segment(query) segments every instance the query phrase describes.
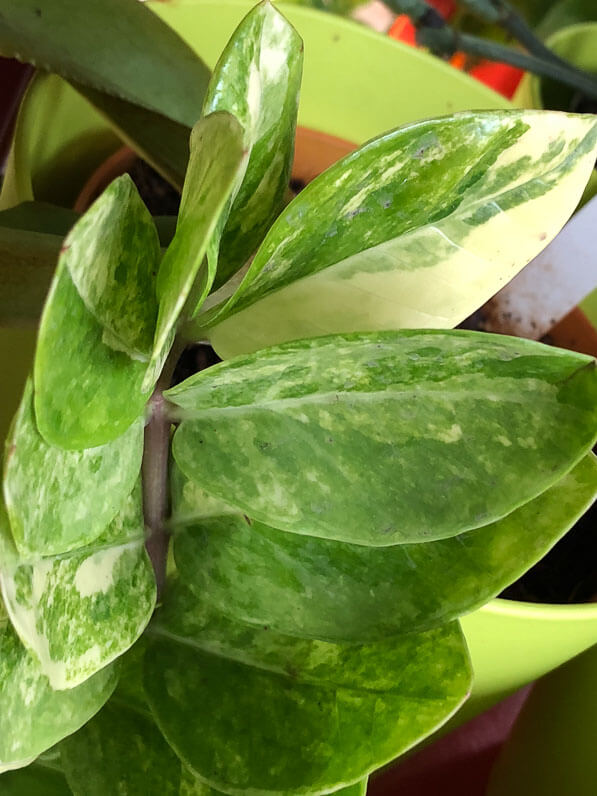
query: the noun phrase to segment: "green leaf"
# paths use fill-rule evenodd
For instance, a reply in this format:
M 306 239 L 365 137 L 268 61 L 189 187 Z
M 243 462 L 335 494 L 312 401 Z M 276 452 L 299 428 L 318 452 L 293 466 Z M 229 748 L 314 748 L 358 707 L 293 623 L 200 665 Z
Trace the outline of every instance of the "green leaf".
M 0 326 L 6 327 L 31 325 L 37 323 L 52 278 L 62 242 L 62 237 L 50 234 L 0 227 L 0 283 L 2 287 L 0 294 Z
M 77 223 L 64 242 L 63 261 L 81 298 L 94 317 L 115 339 L 114 344 L 134 358 L 149 359 L 157 317 L 156 277 L 160 258 L 160 250 L 157 232 L 151 216 L 130 177 L 126 173 L 112 182 Z
M 207 114 L 219 110 L 228 111 L 240 121 L 245 131 L 245 145 L 250 153 L 247 168 L 231 207 L 222 238 L 215 287 L 220 286 L 243 265 L 260 243 L 271 223 L 283 206 L 291 170 L 303 55 L 302 39 L 280 12 L 268 2 L 263 2 L 253 8 L 239 25 L 218 61 L 207 91 L 203 112 Z
M 371 645 L 343 645 L 301 640 L 235 623 L 201 605 L 183 589 L 175 587 L 166 592 L 165 609 L 157 618 L 145 661 L 144 684 L 150 707 L 166 739 L 195 774 L 216 789 L 235 794 L 250 791 L 260 793 L 280 792 L 319 793 L 350 785 L 401 753 L 439 726 L 463 702 L 470 685 L 469 663 L 461 632 L 456 623 L 418 635 L 413 634 Z
M 156 590 L 153 569 L 144 546 L 144 524 L 139 483 L 109 527 L 92 545 L 65 555 L 23 560 L 15 553 L 1 563 L 0 582 L 11 621 L 22 642 L 39 661 L 43 672 L 54 689 L 74 688 L 117 658 L 133 644 L 147 626 L 155 606 Z M 10 546 L 9 529 L 4 529 L 6 547 Z
M 0 211 L 0 227 L 50 234 L 62 238 L 68 233 L 79 217 L 78 213 L 68 208 L 44 202 L 27 201 L 5 210 Z
M 75 796 L 106 796 L 113 793 L 122 796 L 178 796 L 186 792 L 182 789 L 183 768 L 180 760 L 168 745 L 151 719 L 123 704 L 109 703 L 91 722 L 60 745 L 62 765 L 68 782 Z M 193 790 L 187 789 L 186 794 L 192 794 Z
M 177 189 L 181 191 L 189 158 L 189 140 L 191 133 L 191 127 L 178 122 L 129 102 L 82 85 L 73 82 L 74 87 L 86 98 L 107 121 L 122 140 L 132 148 L 163 177 Z M 199 106 L 193 109 L 193 119 L 199 118 Z
M 200 120 L 193 130 L 191 141 L 191 156 L 185 181 L 175 235 L 160 265 L 157 282 L 159 311 L 151 361 L 144 384 L 145 389 L 152 385 L 162 368 L 173 341 L 176 325 L 188 299 L 198 307 L 207 295 L 215 277 L 219 239 L 218 223 L 238 179 L 245 167 L 246 155 L 243 145 L 243 131 L 237 120 L 227 112 L 217 112 Z M 201 266 L 207 253 L 207 265 Z
M 104 669 L 76 688 L 66 691 L 56 691 L 51 688 L 47 679 L 40 670 L 38 662 L 24 648 L 10 625 L 5 623 L 0 629 L 0 771 L 25 766 L 34 758 L 66 736 L 75 731 L 93 716 L 109 698 L 117 682 L 116 669 L 112 666 Z
M 132 424 L 124 434 L 106 445 L 80 451 L 68 451 L 48 445 L 40 434 L 35 423 L 32 386 L 29 380 L 7 444 L 3 486 L 5 500 L 15 544 L 23 557 L 64 553 L 94 541 L 115 517 L 132 491 L 140 471 L 143 446 L 143 418 Z
M 182 528 L 174 539 L 174 553 L 180 577 L 193 592 L 226 615 L 254 625 L 266 625 L 278 632 L 330 640 L 361 641 L 382 639 L 398 633 L 418 631 L 455 619 L 488 601 L 545 555 L 591 504 L 597 494 L 597 459 L 590 454 L 553 487 L 496 523 L 441 541 L 373 548 L 285 533 L 238 515 L 207 518 Z
M 70 81 L 97 90 L 156 112 L 189 127 L 197 120 L 209 78 L 209 71 L 202 61 L 178 35 L 146 7 L 133 0 L 87 0 L 84 15 L 77 0 L 22 0 L 17 4 L 9 0 L 1 0 L 0 7 L 2 26 L 0 33 L 0 52 L 5 56 L 17 58 L 58 74 Z M 109 31 L 109 36 L 101 36 L 102 31 Z
M 72 796 L 72 792 L 68 786 L 63 774 L 59 771 L 35 762 L 25 768 L 3 774 L 0 782 L 3 796 Z
M 553 238 L 575 208 L 595 161 L 597 125 L 593 117 L 540 111 L 466 112 L 445 118 L 411 124 L 373 140 L 326 171 L 297 196 L 274 223 L 238 290 L 231 298 L 208 311 L 197 323 L 210 327 L 209 338 L 220 355 L 226 357 L 287 340 L 329 333 L 379 329 L 452 327 L 469 315 L 509 280 Z
M 565 27 L 582 23 L 597 21 L 597 9 L 593 0 L 560 0 L 560 2 L 553 2 L 547 5 L 550 7 L 542 10 L 547 10 L 536 29 L 536 33 L 544 39 L 548 38 L 557 31 Z
M 597 372 L 593 358 L 505 336 L 456 331 L 404 331 L 355 334 L 299 341 L 231 360 L 197 374 L 165 394 L 168 399 L 181 407 L 183 421 L 173 437 L 173 456 L 185 475 L 211 494 L 260 521 L 285 531 L 373 546 L 440 539 L 493 522 L 545 491 L 589 451 L 597 435 Z
M 53 445 L 74 450 L 104 445 L 124 434 L 143 413 L 152 385 L 144 388 L 143 383 L 148 367 L 148 363 L 130 356 L 110 331 L 102 326 L 86 307 L 73 282 L 67 266 L 67 251 L 63 251 L 42 316 L 34 365 L 35 407 L 38 427 L 44 438 Z

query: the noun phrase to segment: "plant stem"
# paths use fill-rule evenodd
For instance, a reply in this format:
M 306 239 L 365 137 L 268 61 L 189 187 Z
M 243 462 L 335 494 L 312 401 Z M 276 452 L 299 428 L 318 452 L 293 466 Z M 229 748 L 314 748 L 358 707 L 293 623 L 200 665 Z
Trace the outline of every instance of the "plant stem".
M 165 583 L 169 541 L 169 536 L 166 529 L 166 516 L 168 508 L 168 473 L 171 419 L 167 411 L 163 391 L 169 387 L 173 372 L 185 344 L 175 342 L 149 403 L 150 418 L 145 428 L 142 468 L 143 502 L 144 519 L 147 532 L 146 548 L 154 569 L 158 599 L 162 596 Z
M 417 31 L 417 42 L 437 53 L 450 55 L 457 51 L 461 51 L 471 55 L 484 58 L 491 61 L 502 62 L 563 83 L 593 99 L 597 99 L 597 82 L 585 74 L 553 62 L 548 62 L 506 46 L 467 34 L 462 34 L 447 27 L 440 29 L 433 29 L 422 27 Z

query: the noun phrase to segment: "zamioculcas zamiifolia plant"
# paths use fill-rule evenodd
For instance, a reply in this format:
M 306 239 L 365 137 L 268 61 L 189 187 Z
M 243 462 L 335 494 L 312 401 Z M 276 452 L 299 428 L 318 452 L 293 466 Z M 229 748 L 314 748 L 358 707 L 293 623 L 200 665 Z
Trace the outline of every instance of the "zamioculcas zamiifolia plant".
M 0 703 L 0 784 L 3 794 L 171 794 L 364 793 L 368 775 L 438 728 L 466 699 L 472 675 L 458 617 L 486 602 L 543 555 L 586 509 L 597 492 L 597 465 L 591 451 L 597 433 L 597 373 L 592 358 L 521 340 L 452 329 L 551 240 L 573 210 L 596 159 L 597 123 L 593 117 L 540 112 L 478 112 L 419 122 L 380 136 L 325 172 L 282 210 L 292 152 L 302 53 L 300 37 L 267 1 L 257 6 L 239 26 L 214 72 L 195 128 L 175 234 L 164 251 L 152 219 L 127 175 L 115 180 L 66 235 L 42 315 L 34 366 L 6 445 L 1 528 Z M 225 360 L 174 385 L 173 374 L 184 346 L 208 339 Z M 57 235 L 34 230 L 18 209 L 0 217 L 3 227 L 13 220 L 15 245 L 28 241 L 41 256 L 56 249 Z

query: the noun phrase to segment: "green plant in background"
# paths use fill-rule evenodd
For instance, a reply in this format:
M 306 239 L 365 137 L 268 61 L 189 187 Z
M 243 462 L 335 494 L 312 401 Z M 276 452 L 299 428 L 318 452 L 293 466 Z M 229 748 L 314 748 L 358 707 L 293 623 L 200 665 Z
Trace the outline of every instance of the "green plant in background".
M 466 699 L 472 676 L 457 617 L 486 602 L 542 556 L 585 510 L 597 493 L 597 463 L 590 451 L 597 435 L 597 376 L 594 359 L 523 340 L 450 330 L 513 275 L 553 237 L 574 208 L 593 165 L 597 143 L 595 118 L 539 112 L 468 113 L 412 124 L 380 136 L 324 173 L 282 210 L 291 161 L 302 58 L 302 41 L 267 1 L 257 6 L 239 26 L 206 86 L 201 119 L 194 125 L 176 232 L 160 240 L 156 226 L 127 175 L 115 180 L 61 241 L 65 212 L 28 205 L 0 215 L 15 262 L 3 256 L 3 269 L 14 276 L 14 295 L 30 289 L 32 273 L 19 271 L 32 250 L 43 268 L 59 253 L 41 320 L 33 372 L 6 444 L 0 555 L 3 604 L 0 622 L 0 757 L 2 793 L 74 794 L 364 792 L 368 775 L 438 728 Z M 196 340 L 209 340 L 226 360 L 171 387 L 181 350 Z M 131 91 L 115 104 L 137 126 L 136 98 Z M 161 104 L 150 110 L 156 128 L 142 132 L 147 142 L 166 118 Z M 25 297 L 18 306 L 21 320 L 38 309 Z M 90 78 L 74 61 L 62 72 Z M 169 535 L 174 555 L 167 568 Z M 12 316 L 3 301 L 2 322 Z

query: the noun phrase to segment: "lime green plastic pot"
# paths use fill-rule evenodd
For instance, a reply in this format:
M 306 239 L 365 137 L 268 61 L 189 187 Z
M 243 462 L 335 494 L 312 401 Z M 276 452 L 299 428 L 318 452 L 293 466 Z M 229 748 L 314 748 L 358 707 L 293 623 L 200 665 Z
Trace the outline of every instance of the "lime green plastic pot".
M 506 99 L 441 61 L 344 19 L 294 6 L 282 7 L 305 41 L 305 66 L 299 118 L 300 124 L 353 142 L 361 142 L 408 121 L 468 109 L 509 108 Z M 72 201 L 94 166 L 99 165 L 100 153 L 110 146 L 110 135 L 104 122 L 74 91 L 57 78 L 40 77 L 29 91 L 19 118 L 6 182 L 1 201 L 6 206 L 32 197 L 66 204 Z M 495 601 L 463 620 L 476 674 L 476 684 L 467 711 L 471 713 L 565 661 L 597 640 L 597 607 L 531 608 L 521 604 Z M 212 67 L 231 33 L 252 4 L 243 0 L 179 0 L 168 3 L 151 3 L 151 7 L 189 42 Z
M 536 684 L 524 706 L 508 739 L 493 769 L 486 796 L 585 796 L 593 796 L 597 791 L 597 756 L 595 752 L 595 740 L 597 736 L 597 689 L 595 685 L 597 666 L 597 648 L 594 648 L 552 673 Z

